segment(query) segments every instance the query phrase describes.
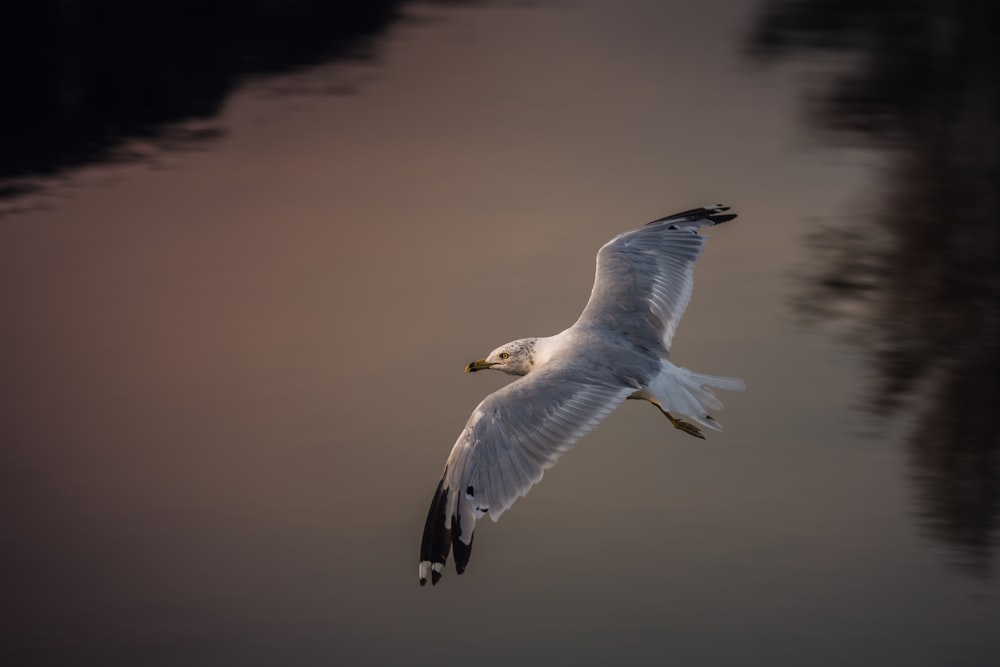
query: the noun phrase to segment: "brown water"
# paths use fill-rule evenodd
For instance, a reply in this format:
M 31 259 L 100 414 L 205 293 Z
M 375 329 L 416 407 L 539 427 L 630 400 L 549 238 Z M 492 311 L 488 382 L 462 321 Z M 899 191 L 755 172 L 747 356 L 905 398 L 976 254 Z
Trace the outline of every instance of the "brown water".
M 1000 600 L 995 579 L 952 566 L 961 550 L 922 531 L 901 419 L 889 424 L 857 409 L 872 378 L 863 356 L 828 327 L 808 328 L 795 321 L 796 276 L 816 260 L 803 240 L 817 221 L 836 219 L 873 182 L 875 154 L 820 149 L 803 132 L 795 77 L 750 68 L 740 52 L 756 3 L 718 0 L 704 3 L 586 2 L 466 8 L 415 6 L 380 39 L 376 60 L 251 81 L 234 92 L 213 122 L 226 133 L 200 151 L 163 154 L 160 165 L 92 165 L 0 222 L 0 375 L 6 574 L 4 664 L 198 665 L 511 664 L 990 665 L 1000 649 Z M 507 381 L 498 374 L 463 375 L 463 365 L 513 337 L 553 334 L 572 323 L 588 297 L 596 249 L 613 235 L 661 215 L 716 200 L 733 206 L 740 219 L 710 231 L 690 307 L 674 342 L 674 360 L 702 372 L 745 377 L 749 391 L 724 397 L 726 431 L 704 442 L 684 437 L 647 405 L 630 402 L 581 442 L 496 524 L 482 522 L 469 570 L 431 589 L 417 587 L 417 552 L 427 504 L 453 441 L 478 400 Z M 354 91 L 344 95 L 286 93 L 332 82 Z M 998 563 L 988 551 L 981 573 Z

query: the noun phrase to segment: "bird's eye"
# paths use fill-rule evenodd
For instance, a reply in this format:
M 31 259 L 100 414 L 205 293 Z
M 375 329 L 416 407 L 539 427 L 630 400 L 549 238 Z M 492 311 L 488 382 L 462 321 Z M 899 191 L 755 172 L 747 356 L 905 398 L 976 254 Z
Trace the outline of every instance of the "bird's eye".
M 502 360 L 505 360 L 509 358 L 511 354 L 504 352 L 499 355 Z

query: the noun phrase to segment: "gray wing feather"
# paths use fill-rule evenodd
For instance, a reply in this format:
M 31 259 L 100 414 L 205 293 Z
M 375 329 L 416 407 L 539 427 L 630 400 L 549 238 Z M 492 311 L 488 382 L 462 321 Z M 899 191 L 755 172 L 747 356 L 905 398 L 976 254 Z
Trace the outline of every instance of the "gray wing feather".
M 475 409 L 446 463 L 445 486 L 456 490 L 454 512 L 463 517 L 463 525 L 473 526 L 467 520 L 480 518 L 487 513 L 495 521 L 520 497 L 526 493 L 573 443 L 595 427 L 636 390 L 610 374 L 606 376 L 585 375 L 570 366 L 558 366 L 541 369 L 491 394 Z M 462 532 L 471 540 L 471 530 Z
M 707 214 L 711 209 L 707 208 L 703 211 L 697 210 L 687 217 L 670 217 L 621 234 L 604 245 L 598 253 L 595 281 L 591 296 L 578 322 L 583 325 L 590 324 L 618 331 L 645 347 L 661 345 L 668 350 L 679 322 L 691 298 L 694 266 L 704 247 L 705 239 L 698 232 L 699 227 L 717 223 Z

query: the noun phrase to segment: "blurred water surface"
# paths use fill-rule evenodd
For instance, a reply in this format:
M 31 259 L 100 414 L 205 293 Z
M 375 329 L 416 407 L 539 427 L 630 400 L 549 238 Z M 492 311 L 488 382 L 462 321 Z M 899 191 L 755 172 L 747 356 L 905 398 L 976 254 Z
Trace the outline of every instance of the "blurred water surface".
M 958 13 L 900 11 L 897 3 L 711 1 L 695 3 L 383 3 L 373 19 L 347 3 L 294 3 L 295 17 L 264 1 L 241 13 L 223 1 L 193 38 L 184 32 L 199 16 L 168 15 L 177 40 L 142 35 L 91 58 L 29 61 L 39 87 L 63 96 L 4 117 L 3 141 L 22 147 L 0 158 L 5 214 L 0 223 L 0 421 L 5 589 L 3 663 L 22 665 L 534 664 L 993 665 L 997 651 L 997 434 L 988 417 L 996 401 L 996 128 L 995 49 L 978 33 L 996 17 L 983 3 L 957 3 Z M 506 378 L 461 372 L 464 364 L 513 337 L 552 334 L 571 324 L 588 298 L 596 248 L 620 231 L 675 210 L 714 201 L 732 204 L 742 217 L 713 231 L 696 275 L 695 297 L 675 339 L 675 361 L 701 371 L 745 377 L 749 392 L 724 397 L 726 431 L 704 442 L 684 437 L 648 406 L 627 404 L 569 453 L 498 524 L 482 523 L 468 572 L 427 590 L 416 586 L 417 549 L 426 508 L 446 455 L 471 409 Z M 37 21 L 64 24 L 83 46 L 109 31 L 99 12 L 117 3 L 47 3 Z M 217 76 L 197 94 L 161 83 L 210 61 Z M 773 56 L 796 62 L 791 71 L 756 66 Z M 196 43 L 198 57 L 174 59 L 175 44 Z
M 1000 48 L 991 33 L 1000 23 L 1000 6 L 986 1 L 911 3 L 771 2 L 764 7 L 749 43 L 754 56 L 765 61 L 817 52 L 852 57 L 815 89 L 809 119 L 835 141 L 875 146 L 889 156 L 877 185 L 866 193 L 868 205 L 814 235 L 814 246 L 822 259 L 805 285 L 799 305 L 806 313 L 824 318 L 852 311 L 856 336 L 875 376 L 864 398 L 868 411 L 879 417 L 902 413 L 909 417 L 908 450 L 921 515 L 928 533 L 951 545 L 957 562 L 974 573 L 989 574 L 1000 527 L 1000 431 L 991 416 L 1000 395 L 1000 227 L 995 220 L 1000 201 L 1000 84 L 995 75 L 1000 63 Z

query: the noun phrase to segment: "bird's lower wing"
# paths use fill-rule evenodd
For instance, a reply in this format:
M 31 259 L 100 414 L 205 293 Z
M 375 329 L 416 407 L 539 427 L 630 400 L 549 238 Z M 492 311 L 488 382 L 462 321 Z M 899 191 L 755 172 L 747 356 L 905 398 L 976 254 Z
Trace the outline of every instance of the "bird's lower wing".
M 568 365 L 553 365 L 536 371 L 488 396 L 474 411 L 453 448 L 428 513 L 421 548 L 419 575 L 423 585 L 429 577 L 435 584 L 440 577 L 450 551 L 454 547 L 457 572 L 461 573 L 468 562 L 476 520 L 487 514 L 495 521 L 520 497 L 526 493 L 573 443 L 595 427 L 638 389 L 609 374 L 581 370 Z

